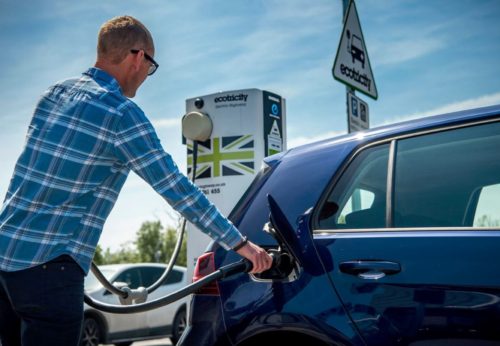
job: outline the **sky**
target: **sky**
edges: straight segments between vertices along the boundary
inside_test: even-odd
[[[150,29],[155,41],[155,59],[160,65],[158,71],[146,80],[134,99],[153,123],[164,146],[185,173],[186,169],[186,150],[181,141],[181,117],[185,112],[185,99],[221,91],[254,88],[275,92],[287,99],[287,148],[342,134],[347,132],[345,85],[333,79],[331,71],[342,31],[342,0],[218,0],[148,0],[138,1],[106,0],[66,1],[0,0],[0,103],[0,198],[3,202],[16,160],[22,149],[27,128],[35,105],[43,91],[57,81],[79,75],[94,64],[97,33],[102,23],[115,16],[127,14],[136,17]],[[500,0],[355,0],[368,54],[378,92],[378,100],[356,93],[370,106],[370,128],[404,120],[500,103]],[[160,220],[164,225],[177,225],[175,213],[154,191],[132,172],[104,228],[100,243],[104,249],[116,250],[133,240],[142,222]]]

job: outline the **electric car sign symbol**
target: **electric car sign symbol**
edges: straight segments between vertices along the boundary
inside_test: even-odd
[[[361,40],[357,35],[353,34],[351,38],[350,32],[351,31],[347,30],[346,34],[349,39],[350,37],[350,45],[348,45],[348,50],[352,57],[352,63],[354,64],[356,59],[358,61],[362,64],[362,68],[366,67],[365,66],[365,55],[363,47],[363,44]]]
[[[339,81],[350,86],[355,89],[377,100],[378,95],[365,44],[354,0],[351,0],[349,6],[346,17],[343,30],[332,71],[333,77]]]

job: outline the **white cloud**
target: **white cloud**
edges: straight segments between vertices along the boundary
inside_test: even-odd
[[[200,80],[200,93],[239,88],[255,85],[262,86],[262,80],[269,80],[269,76],[280,76],[279,81],[285,76],[301,74],[317,62],[318,47],[315,40],[322,36],[325,30],[331,30],[340,24],[331,23],[331,13],[335,13],[335,8],[339,6],[328,3],[311,6],[283,6],[270,2],[263,2],[263,14],[251,22],[246,22],[245,30],[240,33],[241,20],[238,13],[217,21],[207,18],[203,20],[203,31],[199,31],[199,27],[182,25],[181,30],[182,34],[171,38],[176,41],[172,44],[175,48],[168,66],[172,68],[171,75],[182,81],[188,79]],[[291,70],[284,74],[281,70],[290,64],[300,64],[299,69]],[[335,48],[332,44],[332,53],[326,57],[331,61]],[[180,76],[175,73],[181,66],[184,70]],[[237,36],[227,34],[233,31],[238,32]]]
[[[373,36],[375,40],[367,42],[370,59],[375,67],[385,65],[395,65],[408,62],[440,51],[445,52],[447,47],[455,42],[456,36],[450,36],[450,30],[456,31],[457,22],[453,18],[435,22],[431,20],[421,21],[428,15],[422,7],[414,8],[400,8],[405,6],[400,4],[399,6],[392,3],[393,8],[384,15],[384,11],[380,8],[381,16],[375,19],[372,29],[377,29],[377,34]],[[397,31],[394,25],[384,25],[384,22],[403,23],[397,26]]]
[[[165,128],[176,128],[181,126],[181,122],[180,118],[168,118],[164,119],[151,119],[151,121],[153,125],[156,129]]]
[[[500,104],[500,92],[490,94],[474,98],[461,101],[455,102],[441,106],[425,111],[416,113],[401,115],[392,118],[385,121],[383,124],[388,124],[429,116],[454,112],[464,110]]]
[[[418,37],[414,38],[397,40],[389,40],[391,43],[384,42],[383,46],[378,46],[375,52],[376,57],[375,61],[378,66],[382,65],[397,64],[419,58],[443,48],[444,44],[445,44],[443,40],[438,38]]]
[[[330,138],[345,134],[345,132],[337,131],[328,131],[330,132],[325,132],[317,135],[311,136],[304,136],[288,139],[287,144],[288,149],[289,149],[300,146],[306,144],[311,143]]]
[[[440,106],[426,111],[415,113],[397,116],[387,120],[381,124],[377,124],[377,126],[390,124],[423,117],[471,109],[500,104],[500,92],[496,93],[490,94],[475,98],[456,102]],[[310,136],[304,136],[292,138],[289,138],[287,145],[289,149],[302,145],[334,137],[345,134],[345,132],[339,131],[329,131]]]

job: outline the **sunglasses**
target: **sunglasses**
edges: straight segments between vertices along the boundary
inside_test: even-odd
[[[149,55],[142,49],[140,50],[136,49],[132,49],[129,51],[133,54],[138,54],[141,50],[144,52],[144,56],[146,60],[147,60],[151,63],[148,70],[148,76],[150,76],[155,73],[159,66],[159,64]]]

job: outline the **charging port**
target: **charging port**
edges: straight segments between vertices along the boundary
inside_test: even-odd
[[[293,259],[291,255],[279,249],[267,249],[267,251],[273,258],[273,266],[268,270],[258,274],[250,274],[254,279],[258,281],[277,281],[275,280],[286,282],[294,281],[298,276],[299,271],[296,263]]]

